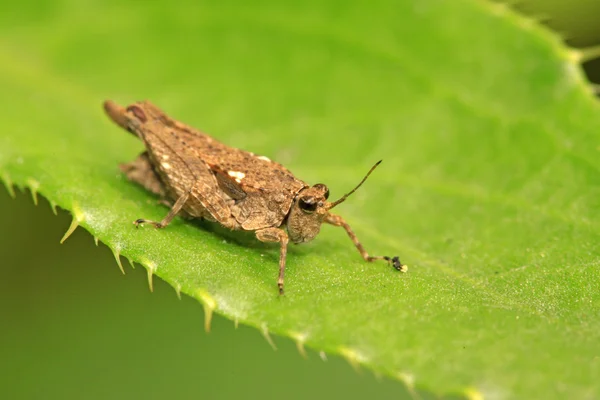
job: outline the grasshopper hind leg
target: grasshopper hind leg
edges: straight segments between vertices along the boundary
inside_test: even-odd
[[[163,228],[167,226],[172,220],[182,209],[184,205],[188,199],[192,189],[190,189],[180,196],[172,207],[169,212],[160,222],[143,219],[141,218],[133,222],[138,227],[141,225],[146,223],[154,225],[157,228]]]
[[[167,190],[169,186],[164,184],[152,163],[147,152],[143,152],[132,162],[120,165],[121,170],[126,174],[127,178],[160,197],[160,203],[170,208],[169,213],[160,221],[153,221],[142,218],[135,220],[134,224],[138,227],[144,224],[151,224],[158,228],[165,228],[177,214],[187,219],[201,218],[218,223],[229,229],[241,229],[240,225],[231,214],[227,203],[220,197],[212,195],[211,187],[205,183],[207,177],[203,180],[193,176],[185,176],[190,181],[196,179],[190,188],[177,194]],[[208,178],[212,177],[212,173],[207,169]]]
[[[144,219],[139,219],[133,222],[137,226],[146,223],[152,224],[158,228],[161,228],[169,224],[172,219],[181,211],[181,208],[189,196],[189,192],[180,197],[177,202],[174,203],[168,199],[165,188],[159,176],[154,169],[149,158],[148,152],[143,152],[133,161],[129,163],[120,164],[120,169],[125,173],[128,179],[140,185],[149,191],[161,197],[160,203],[172,209],[163,220],[159,222],[152,221]]]

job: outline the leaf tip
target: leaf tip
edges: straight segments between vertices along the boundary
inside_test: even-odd
[[[322,361],[326,362],[328,360],[327,357],[326,353],[324,351],[320,351],[319,353],[319,357],[320,357]]]
[[[38,190],[40,185],[38,181],[34,180],[33,178],[29,178],[26,182],[31,192],[32,200],[33,202],[37,207],[38,203],[38,195],[37,197]]]
[[[7,172],[3,172],[1,173],[0,174],[0,180],[2,180],[4,185],[7,190],[10,197],[14,199],[16,196],[16,194],[14,190],[14,186],[12,181],[10,177]]]
[[[181,294],[182,285],[181,284],[177,282],[174,287],[176,294],[179,300],[181,300],[182,299]]]
[[[110,246],[114,257],[117,263],[117,264],[123,275],[125,275],[125,272],[122,264],[120,258],[120,246],[118,245],[113,245],[115,246]],[[98,244],[97,239],[97,237],[95,237],[96,242],[96,246]]]
[[[269,333],[268,327],[267,327],[266,323],[263,323],[261,326],[261,333],[262,335],[268,343],[273,349],[273,350],[277,350],[277,348],[271,337]]]
[[[291,331],[293,332],[289,332],[289,336],[295,341],[297,349],[301,356],[306,359],[308,358],[304,345],[308,336],[307,334]]]
[[[196,293],[203,305],[205,316],[204,322],[204,326],[206,333],[210,332],[213,312],[216,308],[217,304],[215,299],[204,289],[198,289]]]
[[[79,226],[80,222],[84,220],[84,216],[77,205],[73,203],[72,209],[73,217],[72,222],[60,241],[60,244],[63,244],[72,234],[76,229]]]
[[[400,381],[406,386],[407,390],[412,397],[413,398],[418,398],[416,394],[414,389],[415,385],[415,378],[413,374],[402,371],[396,374],[396,378]]]
[[[342,357],[346,359],[350,365],[354,368],[356,372],[360,372],[360,364],[365,363],[365,357],[357,351],[348,347],[344,346],[339,346],[338,351]]]
[[[146,267],[147,271],[149,289],[152,293],[153,291],[153,276],[157,269],[157,267],[155,263],[147,259],[144,259],[139,262]]]
[[[57,215],[57,204],[53,201],[49,200],[50,207],[54,215]]]
[[[570,53],[572,53],[572,57],[575,57],[575,61],[578,63],[583,63],[591,61],[600,58],[600,45],[593,46],[577,49],[570,49]]]

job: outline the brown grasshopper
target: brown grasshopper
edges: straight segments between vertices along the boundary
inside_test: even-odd
[[[158,228],[166,227],[177,214],[190,218],[203,218],[233,230],[254,231],[257,239],[263,242],[280,242],[280,252],[278,286],[281,295],[284,291],[284,275],[288,242],[301,243],[311,241],[319,233],[322,222],[344,228],[365,261],[385,260],[399,271],[406,271],[406,266],[402,265],[398,257],[370,256],[364,248],[346,221],[341,217],[329,212],[360,187],[381,161],[375,164],[356,187],[336,201],[328,203],[329,191],[325,184],[309,185],[298,179],[283,166],[265,157],[224,145],[206,134],[171,118],[154,105],[146,101],[138,102],[124,108],[111,101],[105,101],[104,108],[109,117],[118,125],[135,135],[144,142],[146,149],[135,161],[120,166],[130,180],[139,184],[162,198],[172,208],[161,222],[139,219],[133,223],[137,226],[148,222]]]

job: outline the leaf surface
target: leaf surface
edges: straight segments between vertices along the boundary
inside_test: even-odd
[[[1,103],[0,174],[7,185],[27,186],[73,214],[76,221],[119,254],[139,263],[183,293],[199,299],[207,308],[234,320],[290,338],[315,349],[344,356],[354,363],[415,385],[422,395],[456,393],[468,396],[591,398],[600,396],[599,241],[600,172],[598,138],[600,114],[571,53],[543,30],[499,6],[470,1],[419,0],[398,2],[317,1],[291,5],[278,2],[191,2],[166,9],[167,3],[108,2],[92,11],[83,2],[12,3],[0,17],[0,69]],[[334,199],[351,189],[376,160],[385,160],[363,187],[339,208],[371,254],[400,255],[410,272],[401,275],[382,263],[364,263],[342,230],[327,226],[311,244],[289,247],[285,297],[276,295],[278,248],[257,242],[251,234],[225,232],[214,225],[177,220],[165,230],[137,229],[130,222],[138,218],[160,219],[167,211],[153,196],[124,179],[117,167],[143,151],[140,141],[109,123],[100,106],[107,97],[124,104],[147,97],[176,118],[209,133],[224,143],[265,155],[283,164],[308,183],[326,182]]]

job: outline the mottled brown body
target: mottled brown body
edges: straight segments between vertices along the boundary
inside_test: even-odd
[[[264,157],[225,145],[211,137],[169,117],[149,102],[139,102],[123,108],[108,100],[104,105],[105,111],[115,123],[137,136],[144,142],[146,149],[135,161],[120,166],[128,178],[159,196],[172,208],[163,220],[158,222],[141,219],[135,221],[136,225],[150,223],[160,228],[167,226],[175,215],[182,214],[192,218],[204,218],[218,223],[229,229],[255,231],[256,237],[263,242],[280,242],[280,270],[278,282],[280,293],[283,293],[283,282],[288,242],[300,243],[312,240],[319,232],[323,222],[344,228],[365,260],[387,259],[397,270],[406,270],[397,257],[369,256],[348,225],[341,217],[331,214],[329,210],[343,201],[363,183],[366,178],[379,163],[374,166],[356,188],[336,202],[328,202],[329,191],[325,185],[317,184],[311,187],[297,178],[283,166]]]

